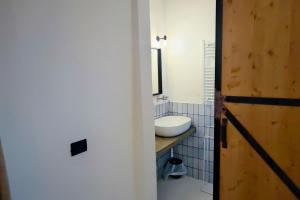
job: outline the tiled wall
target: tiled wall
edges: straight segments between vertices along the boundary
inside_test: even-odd
[[[156,119],[165,116],[169,115],[169,106],[170,104],[168,100],[162,100],[158,102],[154,102],[154,119]],[[160,179],[162,176],[163,170],[166,163],[170,157],[171,155],[170,151],[168,151],[168,152],[164,154],[159,157],[156,158],[157,174],[157,179]]]
[[[154,119],[155,119],[165,116],[169,115],[169,108],[170,102],[167,100],[160,100],[159,102],[155,102],[154,105],[155,105],[154,108]]]
[[[164,102],[155,106],[155,118],[156,118],[168,115],[172,115],[187,116],[192,118],[192,123],[197,129],[196,133],[192,135],[174,147],[174,156],[182,159],[188,170],[188,176],[198,179],[204,180],[208,182],[212,183],[213,179],[213,154],[214,146],[213,148],[214,122],[214,107],[211,102],[207,102],[204,104],[191,104],[171,102]],[[170,156],[169,152],[157,159],[157,170],[158,179],[161,175],[164,163]]]
[[[174,156],[182,159],[188,170],[188,176],[198,179],[204,180],[208,182],[212,183],[213,179],[213,153],[214,117],[214,109],[213,104],[208,102],[204,104],[190,104],[171,102],[169,106],[169,115],[177,115],[186,116],[192,118],[192,123],[196,128],[196,133],[192,135],[183,141],[174,148]]]

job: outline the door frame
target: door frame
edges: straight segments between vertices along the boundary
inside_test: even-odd
[[[216,45],[215,52],[215,91],[221,91],[221,73],[222,67],[221,69],[222,61],[222,51],[223,21],[223,0],[216,0],[216,15],[215,36],[215,47]],[[214,123],[214,159],[213,180],[213,200],[219,200],[220,198],[220,145],[220,141],[219,132],[221,127],[221,123],[220,119],[216,117],[216,108],[215,111],[214,116],[215,114]],[[216,99],[215,101],[215,108],[216,106]]]
[[[300,99],[277,98],[255,97],[233,96],[221,97],[222,75],[222,49],[223,27],[223,0],[216,0],[216,33],[215,72],[215,89],[216,93],[215,102],[215,108],[221,105],[223,106],[223,102],[234,103],[239,103],[261,105],[272,105],[283,106],[300,107]],[[255,139],[243,125],[227,108],[223,108],[224,114],[226,118],[230,121],[243,137],[255,151],[265,162],[270,168],[281,180],[297,198],[300,198],[300,191],[299,187],[295,184],[285,172],[272,158],[264,149]],[[214,168],[213,191],[213,200],[220,200],[220,160],[221,140],[220,136],[221,122],[219,115],[220,108],[215,109],[214,142]]]

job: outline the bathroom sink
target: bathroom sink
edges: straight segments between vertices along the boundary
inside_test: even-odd
[[[182,116],[165,116],[167,117],[162,117],[155,120],[155,132],[157,136],[168,137],[172,137],[177,136],[183,133],[189,129],[191,125],[191,118]]]

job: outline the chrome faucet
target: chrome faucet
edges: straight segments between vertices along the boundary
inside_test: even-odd
[[[157,100],[168,100],[168,96],[164,95],[161,97],[157,97]]]

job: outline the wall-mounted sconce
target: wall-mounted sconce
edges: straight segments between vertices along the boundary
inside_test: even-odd
[[[156,39],[158,43],[160,40],[165,40],[166,41],[167,40],[167,36],[165,35],[162,37],[157,36]]]
[[[159,46],[160,40],[164,40],[164,46],[168,45],[167,44],[167,36],[165,35],[162,37],[157,36],[156,39],[156,40]]]

